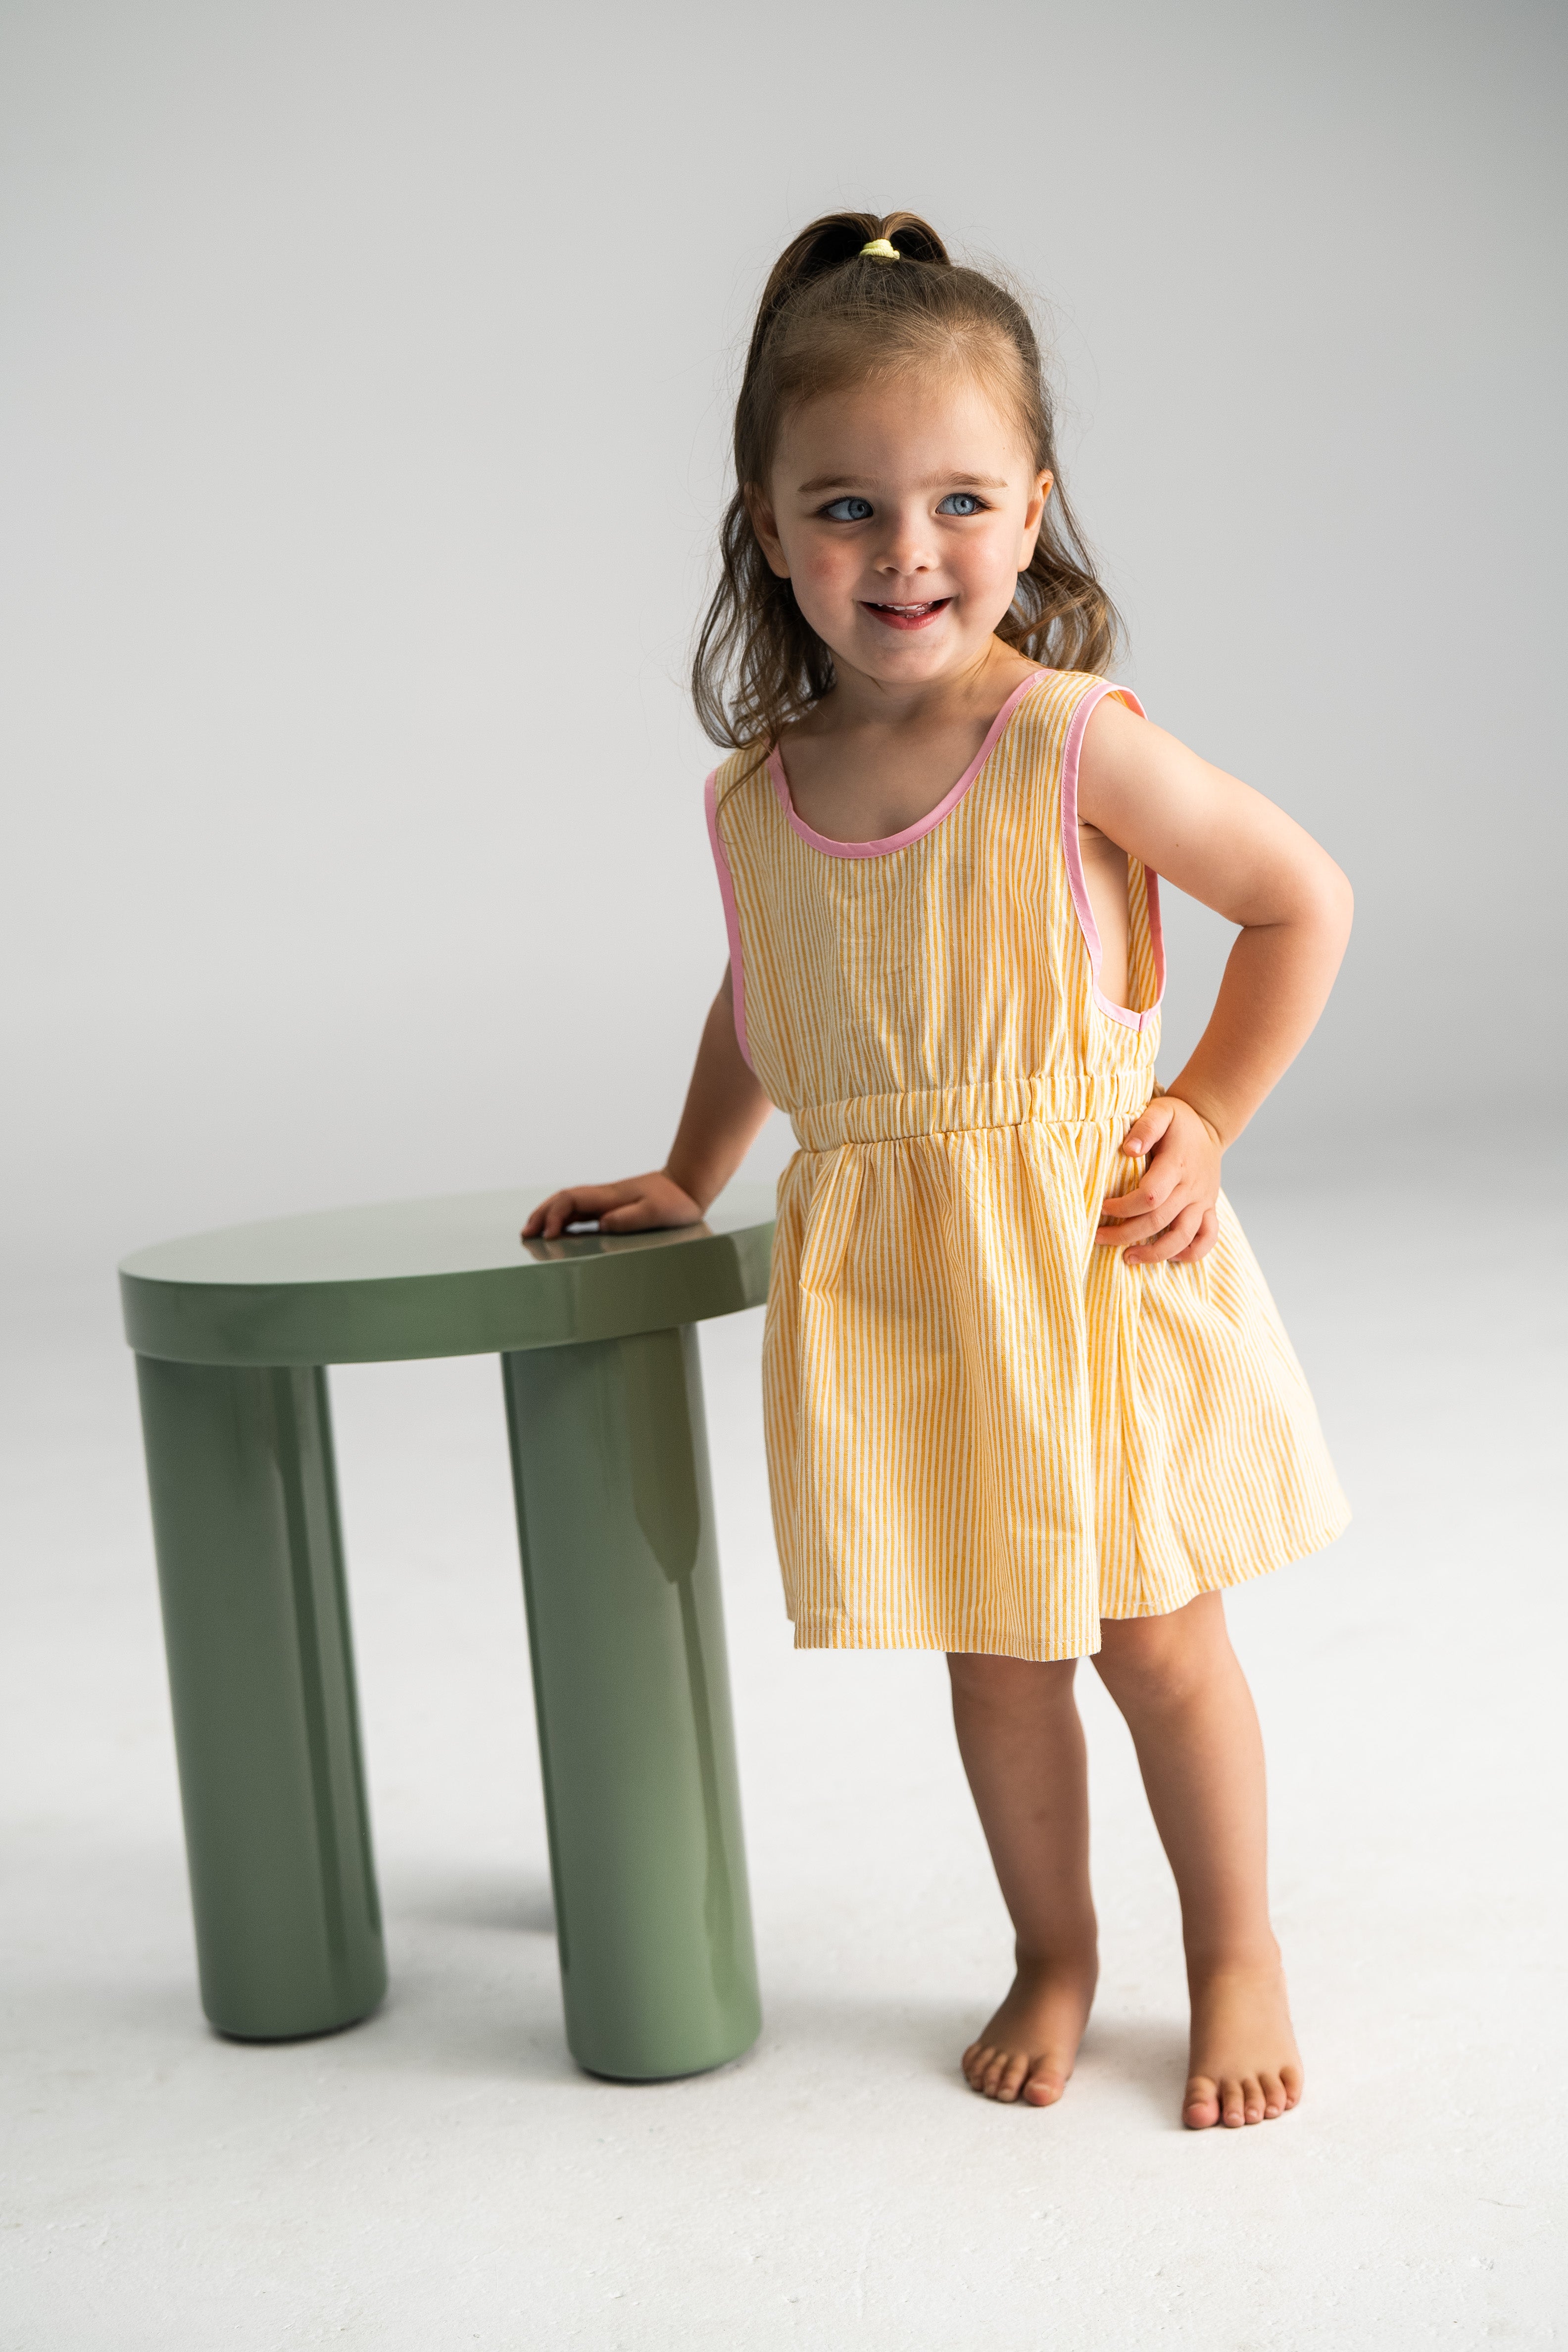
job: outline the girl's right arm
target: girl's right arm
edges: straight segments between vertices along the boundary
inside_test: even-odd
[[[601,1232],[620,1233],[697,1223],[733,1174],[773,1107],[741,1054],[735,1030],[731,974],[729,969],[708,1015],[676,1138],[664,1168],[607,1184],[578,1186],[557,1192],[533,1210],[522,1230],[522,1239],[554,1238],[574,1224],[596,1223]]]

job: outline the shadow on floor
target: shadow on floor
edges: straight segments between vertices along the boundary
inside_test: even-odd
[[[1173,2131],[1185,2133],[1179,2109],[1186,2080],[1188,2049],[1186,2026],[1180,2021],[1091,2019],[1080,2049],[1075,2079],[1114,2084],[1141,2094],[1152,2111]]]
[[[438,1866],[400,1870],[389,1879],[384,1900],[389,1921],[405,1917],[437,1926],[551,1937],[555,1935],[555,1918],[547,1880],[446,1870]]]
[[[809,2051],[813,2066],[857,2075],[869,2069],[905,2081],[917,2074],[939,2078],[972,2097],[960,2070],[960,2055],[976,2032],[977,2007],[942,2000],[919,2003],[826,1996],[769,2000],[764,1990],[763,2053],[790,2045],[795,2054]],[[1179,2111],[1187,2060],[1186,2029],[1178,2021],[1105,2020],[1089,2022],[1074,2078],[1116,2084],[1138,2095],[1152,2114],[1180,2131]]]

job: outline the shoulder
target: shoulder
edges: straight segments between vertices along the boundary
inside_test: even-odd
[[[1066,759],[1076,783],[1088,787],[1092,778],[1109,761],[1118,764],[1145,757],[1151,737],[1159,731],[1150,727],[1142,702],[1130,687],[1102,675],[1068,672],[1064,677],[1071,688],[1067,709]]]
[[[1106,694],[1094,708],[1084,733],[1079,762],[1078,812],[1124,849],[1180,880],[1167,860],[1179,853],[1183,841],[1195,839],[1219,818],[1227,793],[1243,788],[1142,713],[1141,705]]]
[[[1130,688],[1094,672],[1038,669],[1013,715],[1013,730],[1026,761],[1045,773],[1075,777],[1102,724],[1100,714],[1108,711],[1134,730],[1144,728],[1141,706]]]
[[[1082,711],[1086,718],[1107,709],[1141,719],[1144,716],[1142,702],[1130,686],[1102,674],[1084,671],[1062,671],[1049,673],[1059,684],[1060,696],[1075,712]]]
[[[1195,773],[1205,765],[1171,734],[1150,720],[1129,688],[1105,692],[1087,709],[1076,766],[1079,813],[1108,833],[1123,849],[1135,847],[1125,831],[1142,821],[1142,812],[1169,803],[1192,788]]]
[[[1053,669],[1041,667],[1025,683],[1028,689],[1018,698],[1016,715],[1037,729],[1056,730],[1081,716],[1086,720],[1097,709],[1110,705],[1124,709],[1129,705],[1142,716],[1142,706],[1130,688],[1100,674],[1084,671]]]
[[[1081,730],[1080,770],[1086,785],[1095,775],[1131,772],[1145,767],[1173,739],[1150,722],[1142,702],[1131,688],[1116,681],[1101,678],[1091,681],[1095,691],[1082,695],[1079,704]]]

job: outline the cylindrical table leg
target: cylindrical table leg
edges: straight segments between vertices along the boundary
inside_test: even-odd
[[[503,1356],[569,2047],[584,2069],[611,2077],[645,2080],[700,2072],[735,2057],[754,2041],[760,2022],[696,1337],[690,1328]]]
[[[213,2023],[229,2035],[267,2040],[322,2032],[363,2018],[384,1995],[386,1975],[362,1762],[325,1374],[320,1368],[264,1370],[196,1366],[138,1358],[139,1381],[204,2006]]]

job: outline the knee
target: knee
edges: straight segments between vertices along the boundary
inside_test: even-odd
[[[955,1706],[994,1713],[1011,1713],[1022,1708],[1034,1708],[1055,1698],[1070,1700],[1076,1659],[1042,1662],[970,1653],[949,1653],[947,1661]]]
[[[1114,1698],[1125,1695],[1146,1706],[1177,1706],[1206,1685],[1213,1673],[1217,1651],[1229,1649],[1221,1610],[1205,1608],[1202,1603],[1217,1601],[1217,1596],[1207,1595],[1162,1617],[1102,1621],[1101,1647],[1095,1659],[1097,1669]]]

